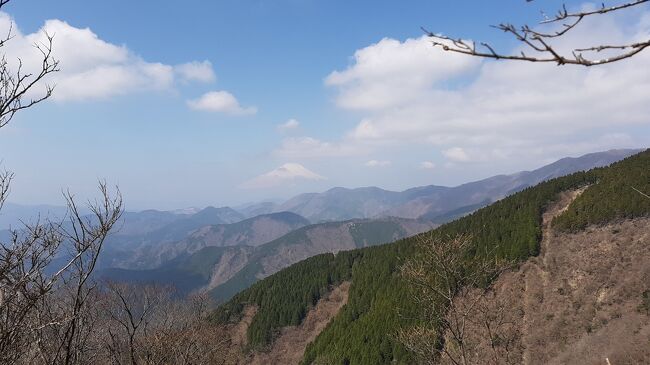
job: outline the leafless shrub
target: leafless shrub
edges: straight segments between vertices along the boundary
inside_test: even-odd
[[[487,363],[499,364],[510,363],[509,356],[516,333],[513,335],[514,326],[510,326],[506,307],[487,300],[491,293],[491,289],[485,286],[510,266],[508,262],[492,258],[489,254],[473,254],[470,260],[469,254],[473,247],[471,237],[462,235],[442,240],[430,234],[420,236],[418,243],[419,255],[405,263],[401,268],[401,274],[413,287],[414,299],[421,311],[420,324],[399,331],[397,338],[425,364],[443,363],[460,364],[471,364],[477,347],[483,342],[488,342],[492,353]]]
[[[600,65],[615,62],[634,56],[650,46],[650,39],[622,44],[597,44],[598,40],[594,40],[594,44],[581,47],[574,47],[567,55],[553,45],[554,41],[565,36],[581,24],[585,19],[603,15],[607,15],[642,5],[649,2],[650,0],[636,0],[609,6],[603,4],[598,8],[594,10],[571,12],[564,6],[552,16],[544,15],[540,25],[555,26],[555,29],[548,31],[540,31],[528,25],[516,26],[510,23],[502,23],[494,27],[512,36],[524,46],[530,53],[522,51],[518,54],[506,54],[496,51],[494,47],[487,43],[478,43],[431,32],[423,28],[432,41],[434,46],[441,48],[445,51],[486,58],[535,62],[548,62],[560,65],[572,64],[586,66]],[[595,57],[603,52],[612,54],[608,57]]]
[[[91,216],[82,216],[72,195],[66,192],[69,215],[67,220],[60,222],[45,221],[27,225],[21,230],[13,230],[10,242],[0,243],[0,363],[35,363],[60,364],[79,363],[85,348],[89,327],[92,323],[88,317],[89,300],[95,287],[94,283],[90,280],[106,237],[122,213],[122,200],[118,190],[113,199],[105,184],[100,182],[101,201],[90,204]]]
[[[211,306],[208,296],[198,295],[185,299],[178,298],[172,288],[152,285],[138,285],[122,283],[107,283],[101,299],[99,316],[103,329],[97,332],[96,340],[103,345],[104,359],[111,359],[106,363],[117,364],[226,364],[229,340],[223,328],[213,325],[204,319]]]

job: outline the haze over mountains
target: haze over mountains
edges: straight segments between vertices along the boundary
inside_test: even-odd
[[[259,245],[255,235],[258,231],[249,228],[261,222],[268,227],[281,226],[291,220],[297,226],[303,223],[304,219],[292,213],[285,212],[261,216],[230,225],[206,227],[191,234],[188,238],[176,243],[145,247],[134,254],[134,260],[128,262],[115,260],[116,266],[102,270],[100,275],[108,279],[135,282],[154,282],[174,285],[184,293],[198,289],[210,291],[212,296],[220,300],[225,300],[259,280],[295,263],[318,254],[367,247],[387,243],[435,228],[432,223],[396,218],[388,218],[369,220],[353,220],[342,222],[330,222],[304,226]],[[224,236],[241,239],[233,241],[222,240]],[[276,222],[271,222],[272,217],[276,217]],[[240,231],[239,227],[249,227]]]
[[[159,229],[168,224],[178,221],[178,228],[168,228],[183,231],[184,224],[195,229],[203,225],[232,223],[260,215],[288,211],[302,216],[313,223],[329,221],[339,221],[358,218],[369,218],[393,216],[404,218],[417,218],[432,219],[463,208],[471,210],[502,198],[507,195],[546,180],[574,172],[608,165],[640,151],[639,149],[620,149],[588,154],[577,158],[568,157],[535,170],[520,172],[508,175],[500,175],[454,187],[432,185],[412,188],[399,192],[373,187],[349,188],[337,187],[321,193],[309,193],[298,195],[282,203],[266,202],[249,204],[234,208],[226,207],[219,208],[209,207],[201,210],[192,208],[170,211],[147,210],[139,212],[126,212],[118,234],[128,235]],[[62,207],[52,206],[30,206],[7,203],[0,215],[0,229],[7,229],[9,225],[20,226],[20,220],[33,219],[39,216],[62,216],[65,211]]]
[[[105,266],[135,269],[151,269],[184,254],[191,254],[205,247],[250,246],[254,247],[273,240],[301,227],[308,225],[309,221],[302,217],[293,213],[287,212],[266,214],[232,223],[210,223],[204,219],[208,217],[203,214],[204,210],[193,216],[185,217],[159,229],[140,235],[124,235],[118,234],[110,239],[105,258],[103,262]],[[224,211],[206,207],[215,215],[208,215],[213,222],[224,221],[218,213]]]
[[[433,219],[446,213],[465,207],[471,210],[488,204],[527,187],[533,186],[543,181],[575,172],[608,165],[640,151],[635,149],[621,149],[589,154],[575,158],[569,157],[532,171],[524,171],[509,175],[500,175],[454,187],[437,186],[433,185],[413,188],[398,192],[386,190],[375,187],[367,187],[352,189],[337,187],[322,193],[309,193],[299,195],[281,204],[265,203],[247,207],[246,212],[290,211],[301,215],[313,222],[330,221],[337,221],[356,218],[367,218],[391,216],[406,218],[418,218]]]
[[[172,283],[186,290],[202,289],[211,291],[216,298],[226,299],[257,281],[303,259],[322,253],[335,252],[387,243],[425,231],[460,217],[511,194],[543,181],[582,170],[608,165],[633,154],[639,150],[613,150],[572,158],[565,158],[536,170],[496,176],[454,187],[429,185],[396,192],[374,187],[350,189],[337,187],[322,193],[301,194],[280,204],[266,202],[244,206],[238,210],[228,207],[169,212],[152,210],[125,213],[115,232],[109,238],[100,261],[102,272],[106,277],[139,281],[148,280]],[[2,216],[2,223],[15,225],[20,215],[31,215],[63,216],[63,210],[48,206],[30,207],[8,204]]]
[[[115,279],[141,281],[155,281],[173,283],[185,291],[201,289],[210,290],[214,297],[224,300],[257,281],[303,259],[322,253],[335,252],[387,243],[425,231],[464,215],[515,192],[549,179],[578,171],[606,165],[633,154],[637,150],[614,150],[572,158],[566,158],[536,170],[507,175],[501,175],[455,187],[428,186],[394,192],[374,187],[353,189],[335,188],[323,193],[302,194],[282,204],[263,203],[258,205],[250,205],[239,211],[229,208],[207,208],[194,214],[175,214],[168,212],[148,211],[126,215],[123,229],[111,238],[102,263],[102,275]],[[264,212],[268,210],[279,210],[245,219],[247,214]]]

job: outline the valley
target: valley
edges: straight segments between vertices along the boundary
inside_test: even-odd
[[[577,171],[605,165],[636,152],[635,150],[615,150],[562,160],[533,171],[499,176],[451,188],[431,186],[414,188],[398,193],[375,188],[346,189],[336,188],[323,193],[297,196],[278,206],[265,203],[243,207],[241,212],[228,208],[207,208],[192,214],[176,214],[169,212],[147,211],[127,214],[119,231],[109,239],[101,264],[100,276],[104,279],[145,283],[150,282],[175,285],[182,293],[206,291],[219,302],[224,301],[261,279],[311,256],[383,244],[412,236],[461,217],[517,191],[545,180]],[[351,221],[333,221],[314,224],[298,212],[315,219],[352,217]],[[287,211],[268,213],[246,218],[247,213],[262,211],[264,207]]]

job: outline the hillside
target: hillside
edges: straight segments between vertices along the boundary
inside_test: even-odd
[[[248,349],[261,349],[272,344],[278,330],[286,326],[300,324],[308,310],[333,286],[348,280],[352,282],[347,303],[317,338],[306,349],[302,363],[309,364],[318,359],[330,363],[373,364],[412,363],[414,358],[402,345],[394,340],[397,330],[415,323],[419,309],[413,302],[409,287],[398,274],[398,268],[404,260],[415,255],[416,237],[387,245],[313,257],[290,267],[255,284],[251,288],[240,293],[213,314],[212,319],[221,323],[238,320],[246,305],[255,305],[258,309],[247,331]],[[650,201],[633,190],[650,191],[650,151],[645,151],[611,166],[578,173],[552,180],[524,190],[430,232],[435,236],[448,237],[461,233],[473,235],[474,255],[489,255],[521,262],[539,254],[543,225],[542,214],[562,192],[589,186],[553,223],[555,229],[569,233],[580,231],[581,227],[588,227],[627,220],[650,215]],[[643,293],[637,293],[640,306]]]
[[[158,230],[139,236],[115,237],[124,241],[121,246],[123,250],[119,257],[114,251],[110,252],[114,262],[107,266],[126,269],[151,269],[180,256],[192,254],[205,247],[241,246],[257,246],[275,239],[310,223],[306,219],[293,213],[286,212],[263,215],[228,224],[204,224],[214,220],[217,216],[212,213],[197,217],[193,216],[180,221],[176,221]],[[116,246],[108,246],[114,250]],[[126,248],[127,243],[132,246]]]
[[[177,257],[155,269],[134,270],[118,268],[109,268],[98,271],[98,276],[104,280],[109,280],[119,282],[139,283],[143,284],[156,283],[162,285],[172,285],[183,295],[188,294],[203,287],[209,283],[215,266],[221,266],[232,265],[239,261],[246,261],[252,252],[254,247],[246,246],[237,246],[235,247],[207,247],[194,254],[184,254]]]
[[[600,364],[609,362],[613,364],[644,364],[650,362],[650,302],[648,298],[650,277],[650,218],[645,217],[607,223],[576,232],[563,232],[552,227],[551,222],[571,201],[571,193],[565,193],[561,201],[547,209],[544,215],[544,228],[539,255],[524,262],[518,269],[501,275],[495,282],[485,305],[493,313],[502,313],[502,320],[508,326],[491,328],[499,337],[508,339],[508,357],[512,363],[543,364]],[[485,354],[493,354],[493,348],[487,339],[491,337],[483,326],[472,323],[467,328],[468,335],[466,342],[473,345],[477,352],[468,361],[473,364],[487,364]],[[471,301],[478,297],[476,292],[467,297],[457,298],[456,301]],[[497,344],[496,349],[503,355],[506,351],[505,346]]]
[[[310,225],[303,217],[286,212],[260,216],[229,225],[207,226],[196,231],[184,240],[137,253],[151,257],[174,256],[154,268],[137,270],[122,268],[111,268],[102,270],[100,276],[107,279],[132,282],[153,282],[177,286],[183,293],[195,290],[209,290],[212,296],[219,301],[224,301],[257,281],[297,262],[318,254],[371,246],[389,242],[425,231],[433,227],[429,223],[395,218],[379,220],[358,220]]]
[[[238,292],[248,287],[257,281],[300,261],[319,254],[330,253],[378,245],[414,235],[432,228],[432,224],[420,221],[392,218],[373,220],[356,220],[341,222],[324,223],[304,227],[268,243],[256,248],[246,264],[237,270],[220,270],[218,277],[214,275],[210,287],[212,296],[220,302],[228,299]]]
[[[336,187],[322,193],[310,193],[297,196],[280,205],[277,209],[281,210],[297,212],[315,222],[330,221],[338,221],[356,218],[369,218],[379,214],[402,202],[404,199],[400,192],[389,191],[375,187],[370,187],[351,189]]]

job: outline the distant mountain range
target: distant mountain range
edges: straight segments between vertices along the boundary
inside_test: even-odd
[[[0,230],[9,229],[10,227],[16,229],[22,227],[24,223],[33,223],[40,218],[62,219],[66,213],[66,208],[61,206],[45,205],[22,205],[9,202],[5,202],[5,203],[0,211]]]
[[[454,187],[437,186],[433,185],[413,188],[399,192],[386,190],[376,187],[367,187],[352,189],[337,187],[322,193],[309,193],[296,196],[281,204],[275,204],[266,202],[258,205],[249,205],[242,214],[277,211],[290,211],[305,217],[313,222],[338,221],[356,218],[370,218],[392,216],[411,219],[420,218],[434,220],[453,211],[468,212],[491,203],[513,193],[547,180],[579,171],[605,166],[639,152],[640,150],[623,149],[589,154],[576,158],[565,158],[536,170],[519,172],[511,175],[500,175]]]
[[[206,208],[198,213],[177,219],[165,226],[142,234],[124,234],[122,230],[108,239],[106,246],[106,252],[102,259],[101,266],[134,269],[151,269],[185,254],[191,254],[206,247],[247,246],[257,246],[273,240],[301,227],[311,224],[308,220],[296,214],[288,212],[273,213],[242,220],[240,215],[230,208]]]
[[[399,192],[386,190],[376,187],[364,187],[352,189],[337,187],[321,193],[307,193],[296,196],[282,203],[266,202],[249,204],[234,208],[226,207],[218,208],[210,207],[200,210],[193,208],[171,211],[149,210],[135,213],[129,212],[125,214],[119,235],[139,234],[159,229],[173,222],[178,222],[175,228],[168,228],[172,231],[177,230],[180,234],[188,232],[186,228],[198,228],[202,225],[223,224],[231,223],[260,215],[288,211],[299,215],[314,223],[393,216],[402,218],[439,220],[453,211],[463,212],[472,210],[543,181],[578,171],[605,166],[641,151],[637,149],[621,149],[588,154],[577,158],[566,158],[532,171],[524,171],[508,175],[500,175],[454,187],[432,185],[412,188]],[[21,219],[32,220],[39,216],[62,216],[65,212],[64,207],[50,206],[29,206],[7,203],[0,213],[0,229],[6,229],[10,225],[19,226]]]
[[[334,188],[322,193],[301,194],[282,203],[267,202],[239,207],[206,208],[195,212],[193,209],[169,212],[152,210],[125,213],[115,232],[108,238],[100,263],[102,275],[117,279],[168,281],[186,290],[210,289],[216,298],[225,299],[258,280],[296,262],[317,254],[382,244],[407,237],[461,217],[506,196],[543,181],[575,172],[607,165],[638,152],[638,150],[613,150],[572,158],[566,158],[536,170],[498,176],[453,187],[429,185],[397,192],[371,187],[352,189]],[[63,216],[64,209],[49,206],[29,207],[8,204],[2,212],[4,222],[14,223],[18,214],[30,215],[45,212],[50,216]]]

